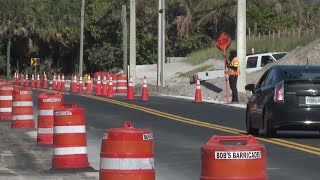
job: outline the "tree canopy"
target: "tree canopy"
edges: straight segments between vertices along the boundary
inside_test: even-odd
[[[67,74],[75,73],[78,69],[80,40],[80,20],[81,0],[0,0],[0,71],[4,75],[6,64],[6,55],[8,39],[11,43],[11,63],[12,71],[30,69],[29,61],[30,57],[39,57],[41,61],[40,69],[49,73],[54,72],[61,72]],[[210,47],[221,32],[226,32],[234,38],[236,32],[237,0],[166,0],[166,56],[185,56],[196,49]],[[127,5],[127,11],[130,12],[128,0],[86,0],[85,13],[84,72],[107,71],[115,67],[122,67],[123,60],[122,49],[122,30],[121,13],[122,5]],[[247,4],[247,28],[254,29],[258,32],[267,32],[271,30],[280,30],[294,28],[310,28],[320,26],[320,0],[309,1],[297,0],[249,0]],[[136,0],[137,32],[137,64],[149,64],[157,62],[158,8],[158,0]],[[129,26],[129,12],[127,18]]]

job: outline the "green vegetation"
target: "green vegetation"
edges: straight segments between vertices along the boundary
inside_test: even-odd
[[[221,51],[215,47],[210,47],[212,48],[206,48],[198,50],[195,51],[191,53],[187,56],[187,60],[190,64],[195,65],[201,64],[209,59],[214,59],[223,58],[224,55],[222,51]],[[236,49],[236,43],[232,42],[232,43],[229,48],[230,49]]]
[[[287,52],[291,51],[300,46],[305,46],[307,45],[316,39],[320,37],[320,33],[313,35],[305,36],[304,36],[300,38],[287,37],[270,39],[259,39],[255,37],[251,38],[252,39],[247,40],[247,53],[251,53],[252,48],[254,48],[255,52]],[[211,58],[212,59],[216,59],[223,58],[223,52],[214,47],[210,47],[212,48],[206,48],[194,51],[188,55],[188,62],[194,65],[197,65],[202,63],[206,61]],[[236,49],[236,41],[233,41],[231,45],[228,50],[232,49]]]
[[[5,74],[5,64],[8,39],[11,39],[11,61],[12,73],[16,70],[22,71],[30,69],[29,61],[31,57],[39,57],[41,62],[40,70],[44,70],[49,74],[55,72],[60,72],[67,75],[78,72],[80,33],[80,18],[81,0],[0,0],[0,74]],[[193,54],[189,56],[195,64],[210,57],[222,57],[222,53],[212,46],[221,32],[226,32],[235,40],[237,0],[166,0],[166,57],[184,57],[198,49],[212,48],[214,52]],[[85,10],[84,73],[92,73],[98,71],[107,71],[117,67],[121,68],[123,63],[121,10],[123,5],[127,6],[127,18],[129,26],[129,0],[86,0]],[[247,27],[251,29],[251,34],[266,33],[274,30],[319,28],[320,22],[320,0],[308,1],[310,3],[300,0],[249,0],[247,4]],[[158,0],[136,0],[137,54],[137,64],[151,64],[157,62],[158,30]],[[269,42],[258,40],[251,40],[257,51],[278,49],[277,45],[282,44],[283,50],[289,50],[298,45],[302,45],[309,41],[302,39],[294,40],[287,39],[283,41]],[[250,50],[252,44],[248,43],[248,50]]]

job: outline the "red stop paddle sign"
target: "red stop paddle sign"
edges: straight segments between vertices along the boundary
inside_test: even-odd
[[[226,51],[230,45],[232,40],[230,36],[227,34],[223,32],[219,37],[215,44],[216,44],[216,48],[217,47],[222,51]]]

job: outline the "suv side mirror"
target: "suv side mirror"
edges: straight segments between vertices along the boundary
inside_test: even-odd
[[[255,85],[253,84],[249,84],[245,86],[245,90],[249,91],[253,91],[255,89]]]

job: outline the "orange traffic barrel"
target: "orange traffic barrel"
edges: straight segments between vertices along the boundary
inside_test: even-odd
[[[54,120],[53,143],[53,148],[52,169],[68,169],[85,168],[89,168],[89,164],[87,154],[86,126],[85,121],[85,113],[83,108],[79,107],[75,104],[64,104],[63,108],[54,109]]]
[[[202,146],[201,151],[201,176],[200,180],[267,180],[266,165],[266,152],[265,147],[256,140],[253,136],[249,135],[250,136],[213,136],[206,144]]]
[[[0,79],[0,85],[7,84],[8,83],[7,80],[3,79]]]
[[[47,93],[43,93],[38,96],[38,124],[37,139],[37,143],[40,144],[50,145],[53,144],[53,128],[54,118],[53,113],[54,109],[61,108],[63,107],[63,96],[61,93],[51,92],[45,92]]]
[[[33,128],[35,127],[34,118],[34,111],[33,106],[32,91],[30,87],[23,87],[15,86],[13,92],[12,116],[11,127],[12,128],[19,128],[26,129]]]
[[[118,73],[120,74],[117,74],[116,87],[116,93],[122,94],[126,94],[127,92],[127,78],[126,74],[122,73]]]
[[[114,92],[116,92],[117,86],[116,88],[117,80],[117,74],[111,74],[108,76],[112,77],[113,88]]]
[[[106,131],[103,137],[100,156],[100,171],[99,175],[101,180],[155,180],[154,159],[154,145],[153,134],[151,130],[145,129],[138,129],[134,128],[131,122],[126,121],[123,128],[115,128],[106,130]]]
[[[7,120],[7,121],[11,120],[12,116],[12,103],[13,85],[11,84],[1,84],[0,87],[0,120]]]

